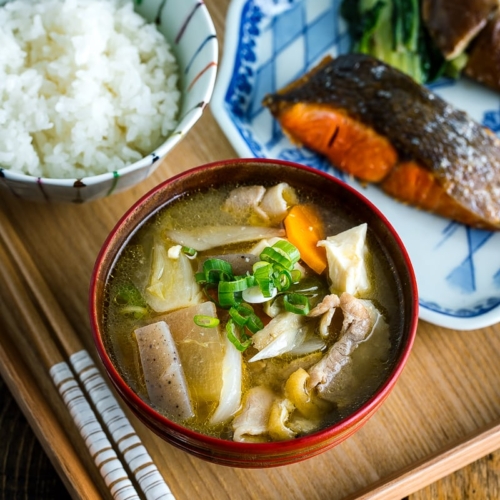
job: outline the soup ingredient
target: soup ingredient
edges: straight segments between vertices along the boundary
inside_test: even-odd
[[[264,103],[293,141],[326,155],[339,169],[371,183],[374,171],[380,172],[380,187],[398,200],[475,227],[493,230],[500,230],[500,141],[494,134],[399,71],[369,56],[362,54],[348,54],[335,59],[327,58],[309,73],[277,93],[266,97]],[[374,136],[389,142],[397,153],[392,164],[387,163],[387,151],[379,141],[380,148],[372,148]],[[351,135],[352,121],[362,124],[366,132],[363,136],[358,135],[358,129]],[[428,200],[429,184],[437,196]],[[425,189],[421,189],[419,182],[423,177],[428,181]],[[338,153],[345,158],[342,162],[336,161]],[[413,168],[407,169],[408,159],[412,160]],[[362,167],[351,171],[350,164]],[[342,121],[339,117],[349,116],[349,121]],[[406,186],[403,191],[396,190],[401,186]]]
[[[352,51],[369,54],[395,67],[411,76],[421,84],[427,78],[424,72],[425,54],[421,55],[419,48],[420,22],[419,0],[345,0],[341,6],[341,13],[349,24],[353,44]]]
[[[264,386],[257,386],[252,388],[246,393],[243,401],[242,410],[234,419],[232,423],[232,427],[234,431],[233,440],[239,442],[264,442],[268,441],[268,424],[272,406],[276,397],[273,392]]]
[[[287,380],[285,386],[285,393],[287,397],[302,415],[306,418],[316,420],[320,418],[327,408],[327,403],[315,396],[308,386],[308,382],[310,378],[309,372],[300,366],[296,371],[291,374]]]
[[[224,357],[222,367],[222,386],[219,403],[216,410],[210,418],[210,423],[212,425],[224,422],[231,418],[240,407],[242,392],[242,378],[243,362],[241,353],[232,343],[227,336],[224,336]]]
[[[163,320],[153,324],[142,327],[135,330],[147,391],[152,404],[175,416],[181,420],[192,418],[194,414],[180,357],[168,326]]]
[[[302,260],[317,273],[321,274],[327,266],[326,255],[324,249],[318,247],[318,242],[325,237],[322,223],[314,208],[310,205],[295,205],[289,211],[284,221],[287,237],[291,243],[297,247],[300,253]]]
[[[287,426],[287,424],[291,414],[295,408],[293,404],[290,400],[285,398],[286,399],[275,399],[272,404],[268,424],[268,432],[271,438],[276,441],[280,441],[294,438],[296,436],[297,432]]]
[[[252,337],[252,344],[259,352],[248,361],[252,362],[280,355],[290,351],[301,344],[305,338],[306,333],[305,318],[304,316],[288,312],[283,312],[275,317],[262,329]]]
[[[266,189],[266,192],[260,205],[260,207],[267,215],[271,224],[276,224],[282,221],[287,214],[289,207],[295,205],[298,201],[298,199],[294,189],[287,184],[283,182]]]
[[[153,152],[176,126],[180,99],[178,87],[178,65],[166,40],[153,23],[149,24],[133,10],[133,3],[129,0],[13,0],[0,7],[1,42],[0,73],[0,108],[2,112],[0,123],[0,165],[13,171],[39,177],[75,178],[115,171]]]
[[[289,207],[297,202],[297,197],[294,189],[287,184],[283,182],[268,188],[260,185],[246,186],[239,187],[232,190],[221,209],[239,216],[245,215],[251,219],[254,218],[272,224],[276,224],[282,221],[286,215]]]
[[[120,306],[120,312],[125,315],[133,315],[137,320],[143,317],[148,313],[147,304],[136,286],[130,282],[126,282],[119,289],[115,296],[115,303]]]
[[[193,275],[190,260],[185,254],[180,253],[177,258],[169,258],[167,248],[157,240],[153,246],[151,270],[148,283],[145,290],[145,299],[150,307],[157,312],[165,312],[174,310],[183,307],[187,307],[202,302],[201,291]]]
[[[337,295],[331,294],[324,297],[320,304],[313,308],[308,314],[309,317],[314,317],[321,316],[319,328],[319,333],[322,339],[326,339],[329,335],[329,328],[331,323],[337,307],[340,305],[340,301]]]
[[[457,78],[466,61],[466,57],[459,51],[446,60],[434,42],[438,41],[429,35],[426,24],[421,16],[421,2],[417,0],[343,0],[341,7],[341,14],[347,22],[352,42],[351,51],[370,55],[388,64],[409,75],[418,83],[427,83],[444,74],[450,77]],[[432,12],[432,18],[439,23],[439,13]],[[444,36],[441,25],[439,35]],[[462,12],[462,8],[453,10]],[[437,2],[430,0],[431,4]]]
[[[316,364],[309,371],[310,377],[307,382],[307,386],[310,390],[315,389],[319,394],[324,393],[335,378],[340,372],[343,366],[349,362],[352,353],[369,335],[373,330],[377,321],[377,317],[373,316],[368,308],[363,301],[357,299],[345,291],[340,297],[340,303],[344,316],[340,338],[330,349],[326,355]]]
[[[194,315],[201,315],[213,317],[217,317],[217,312],[215,306],[212,302],[205,302],[199,305],[183,308],[157,318],[167,323],[177,347],[193,404],[203,413],[213,410],[213,406],[218,404],[222,388],[222,371],[224,351],[219,326],[209,327],[200,327],[193,321]]]
[[[178,229],[166,230],[166,236],[176,242],[183,245],[192,247],[199,251],[203,251],[221,246],[258,240],[264,238],[270,238],[284,235],[284,230],[277,228],[253,226],[219,226],[215,225],[185,230]]]
[[[365,260],[366,249],[365,244],[367,228],[367,224],[365,223],[355,227],[321,241],[318,244],[326,249],[329,269],[328,273],[330,284],[330,289],[332,293],[347,292],[353,295],[357,295],[365,293],[370,289],[370,283],[368,278]]]

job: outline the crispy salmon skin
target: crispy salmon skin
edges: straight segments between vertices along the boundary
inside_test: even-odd
[[[338,168],[364,181],[377,182],[391,195],[404,202],[475,227],[500,231],[500,140],[489,130],[479,124],[406,75],[370,56],[362,54],[345,54],[334,59],[327,57],[314,69],[277,93],[265,96],[263,102],[293,142],[306,146],[326,156]],[[432,180],[432,203],[429,203],[429,191],[420,189]],[[413,168],[398,168],[400,164],[410,161]],[[430,174],[433,178],[421,183]],[[415,169],[423,169],[419,176]]]

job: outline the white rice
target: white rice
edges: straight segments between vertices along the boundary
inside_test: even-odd
[[[175,126],[180,98],[177,63],[166,41],[153,24],[146,24],[145,20],[133,11],[132,2],[119,0],[12,0],[0,9],[0,167],[34,176],[57,178],[75,178],[114,171],[140,159],[160,145]]]

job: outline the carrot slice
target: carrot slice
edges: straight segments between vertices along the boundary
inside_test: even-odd
[[[319,274],[323,272],[327,265],[326,250],[322,247],[317,247],[318,241],[324,239],[324,231],[322,221],[314,208],[309,205],[295,205],[289,212],[284,221],[287,237],[290,242],[298,248],[302,260],[312,269]]]

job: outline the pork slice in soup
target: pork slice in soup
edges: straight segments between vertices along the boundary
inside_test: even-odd
[[[262,442],[291,439],[313,432],[344,417],[372,396],[383,381],[398,341],[398,325],[390,326],[398,305],[392,290],[398,286],[383,251],[369,239],[369,227],[352,219],[342,206],[325,203],[284,183],[271,186],[257,185],[205,190],[187,196],[162,209],[153,220],[138,231],[123,251],[107,284],[106,332],[109,349],[120,372],[135,391],[162,414],[202,433],[239,441]]]

